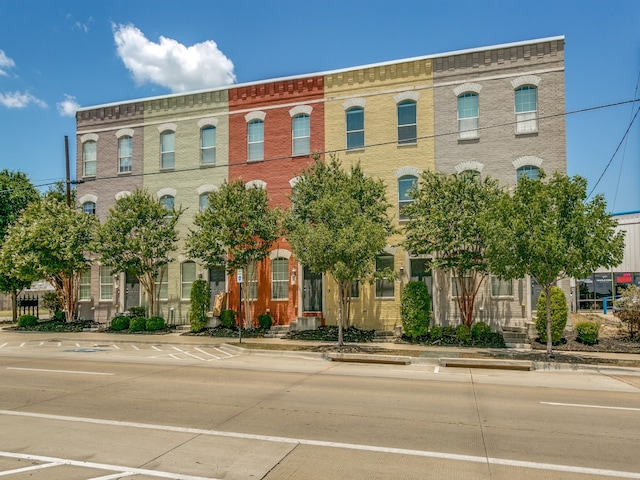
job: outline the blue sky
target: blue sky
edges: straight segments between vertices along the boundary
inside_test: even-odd
[[[640,71],[640,3],[635,0],[538,0],[534,2],[493,1],[327,0],[320,2],[279,1],[105,0],[0,0],[0,168],[25,171],[36,186],[65,178],[64,135],[69,137],[72,170],[75,157],[75,108],[197,89],[324,71],[417,56],[559,35],[565,35],[565,76],[568,174],[587,177],[590,192],[605,194],[610,212],[640,211],[640,117],[633,124],[626,139],[622,141],[640,102],[598,108],[639,98],[638,83]]]

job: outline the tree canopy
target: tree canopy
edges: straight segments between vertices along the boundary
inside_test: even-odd
[[[457,302],[462,322],[469,326],[472,324],[475,299],[481,285],[489,270],[485,252],[487,245],[487,240],[482,223],[482,216],[499,197],[501,191],[496,180],[487,177],[481,180],[466,173],[450,175],[425,171],[421,176],[417,186],[409,192],[414,201],[405,207],[403,212],[409,219],[405,225],[406,238],[404,242],[405,247],[413,254],[430,255],[432,267],[452,272]]]
[[[131,194],[117,199],[104,222],[99,226],[94,245],[94,250],[102,264],[111,268],[113,272],[127,272],[137,277],[145,292],[149,315],[157,315],[157,292],[156,284],[161,285],[165,266],[172,260],[172,255],[177,249],[178,232],[176,226],[179,219],[183,212],[181,208],[168,209],[161,201],[145,190],[138,189]]]
[[[491,211],[485,214],[486,233],[489,239],[487,255],[492,273],[506,279],[521,278],[528,274],[542,287],[547,299],[547,331],[551,331],[550,290],[563,277],[580,278],[589,275],[600,267],[610,268],[622,262],[624,247],[624,232],[616,232],[617,221],[606,211],[606,203],[602,195],[598,195],[588,202],[586,193],[587,183],[584,178],[577,176],[571,178],[557,172],[548,179],[542,171],[538,179],[521,178],[513,194],[503,196]],[[551,335],[547,339],[547,351],[550,355],[552,351]]]
[[[266,257],[274,243],[282,235],[280,210],[269,207],[266,189],[256,186],[246,186],[240,179],[230,183],[225,183],[217,190],[210,193],[208,207],[194,218],[194,229],[191,229],[185,244],[189,255],[200,260],[207,266],[225,265],[229,274],[253,266],[254,276],[256,271],[255,265]],[[245,311],[246,325],[250,326],[248,306],[249,295],[245,295]]]
[[[346,172],[337,157],[332,157],[329,162],[323,162],[316,156],[314,163],[299,176],[291,197],[292,205],[287,216],[287,237],[297,258],[314,273],[329,273],[338,284],[338,316],[339,344],[342,345],[342,330],[346,307],[352,281],[369,277],[374,273],[376,257],[382,253],[393,230],[388,212],[389,206],[385,194],[385,187],[382,181],[365,175],[359,164],[353,166]]]
[[[17,278],[27,281],[46,279],[54,288],[63,307],[67,320],[73,319],[76,313],[80,274],[91,266],[89,250],[97,222],[94,216],[85,214],[69,208],[65,204],[51,196],[30,204],[16,222],[9,229],[0,256],[0,265],[11,266]]]

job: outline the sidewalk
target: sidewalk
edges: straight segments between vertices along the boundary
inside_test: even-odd
[[[384,343],[347,343],[343,353],[339,352],[335,342],[308,341],[272,338],[243,338],[241,342],[238,338],[229,338],[187,334],[180,332],[161,334],[121,334],[101,332],[25,332],[10,330],[6,326],[0,328],[0,341],[30,341],[60,339],[81,342],[108,343],[133,343],[208,346],[225,344],[246,354],[298,355],[321,356],[328,360],[339,361],[357,361],[369,363],[391,363],[388,358],[395,357],[398,361],[392,363],[436,364],[444,366],[469,366],[476,368],[513,368],[530,364],[532,370],[541,369],[560,369],[595,368],[599,366],[635,368],[640,368],[640,354],[628,354],[600,352],[555,351],[552,359],[547,358],[545,350],[516,349],[512,348],[496,349],[488,349],[465,347],[430,346],[388,342]]]

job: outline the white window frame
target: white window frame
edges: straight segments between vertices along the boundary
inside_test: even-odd
[[[457,110],[459,139],[464,140],[477,139],[479,136],[479,94],[476,92],[464,92],[457,97]],[[477,112],[475,116],[462,116],[460,109],[460,101],[464,98],[471,98],[471,97],[475,98]]]
[[[538,132],[538,87],[535,85],[522,85],[514,90],[514,108],[516,119],[516,134],[529,134]],[[528,91],[535,90],[535,105],[533,109],[518,111],[518,92],[523,92],[526,90]]]
[[[303,112],[292,117],[292,156],[307,156],[310,152],[310,115]],[[296,125],[304,120],[303,126]]]
[[[513,298],[513,280],[503,280],[498,277],[494,275],[491,275],[491,297],[502,297]],[[506,293],[502,293],[502,289],[506,289]]]
[[[217,141],[217,130],[216,126],[212,125],[206,125],[201,128],[200,133],[201,139],[200,144],[201,149],[200,160],[201,165],[205,166],[216,165]],[[213,141],[211,145],[205,145],[205,131],[213,131]],[[208,161],[204,161],[206,157]],[[211,159],[208,158],[210,155]]]
[[[271,299],[278,301],[288,300],[289,296],[289,259],[282,257],[278,257],[271,260]]]
[[[402,214],[403,208],[413,203],[415,199],[411,198],[403,198],[401,195],[401,191],[400,187],[401,181],[406,181],[412,178],[412,184],[411,188],[415,187],[418,182],[418,177],[414,175],[404,175],[397,179],[398,191],[398,217],[399,221],[408,221],[409,217]]]
[[[133,137],[129,135],[124,135],[118,138],[118,174],[131,173],[133,164],[132,162],[133,150]],[[123,152],[123,148],[125,147],[128,142],[128,151]]]
[[[106,266],[101,265],[99,274],[100,276],[100,301],[113,301],[113,276],[111,273],[111,268]]]
[[[397,131],[398,137],[397,141],[398,145],[412,145],[417,144],[417,102],[411,99],[407,99],[400,102],[398,102],[396,107],[397,113]],[[400,124],[400,109],[409,105],[413,106],[414,119],[414,123],[410,123]],[[408,130],[413,129],[413,136],[407,139],[401,140],[401,131]]]
[[[192,286],[193,283],[196,279],[196,262],[189,260],[182,263],[180,268],[181,272],[181,300],[189,300]],[[185,271],[187,266],[193,270],[192,272]]]
[[[164,130],[160,135],[160,170],[169,170],[175,168],[176,153],[175,148],[175,130]],[[165,145],[165,138],[172,138],[172,146]]]
[[[95,177],[97,173],[97,141],[93,140],[89,140],[82,144],[83,160],[83,177]],[[90,146],[93,149],[90,152]]]
[[[91,269],[80,272],[79,285],[78,301],[83,302],[91,300]]]

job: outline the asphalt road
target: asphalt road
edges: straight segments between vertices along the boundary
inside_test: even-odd
[[[332,363],[315,356],[245,355],[214,346],[146,344],[86,344],[56,340],[0,340],[0,478],[21,479],[252,479],[555,479],[640,478],[640,372],[632,369],[612,368],[588,371],[544,371],[522,372],[437,367],[433,365],[404,366]]]

